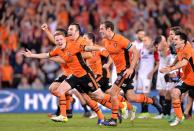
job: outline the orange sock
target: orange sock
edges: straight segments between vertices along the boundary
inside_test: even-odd
[[[175,99],[177,100],[173,100],[172,102],[174,110],[174,111],[176,115],[179,119],[182,119],[182,112],[180,99]]]
[[[60,114],[66,117],[66,97],[63,95],[62,94],[59,98],[59,104],[60,110]]]
[[[124,108],[124,106],[122,102],[125,102],[125,98],[123,96],[119,95],[118,94],[119,105],[119,109]]]
[[[119,101],[119,109],[120,109],[124,108],[124,104],[123,103]]]
[[[120,102],[125,102],[125,98],[123,96],[119,95],[118,94],[118,98]]]
[[[111,102],[107,101],[103,99],[104,100],[98,100],[96,101],[105,107],[109,108],[107,109],[112,109],[112,105]],[[119,109],[120,109],[124,108],[124,104],[121,102],[119,102]]]
[[[108,107],[106,108],[110,109],[112,108],[112,104],[110,102],[103,100],[98,100],[96,101],[105,107]]]
[[[111,102],[109,101],[111,101],[111,97],[110,94],[105,94],[103,100]]]
[[[104,119],[104,115],[102,114],[101,110],[96,111],[98,112],[94,112],[97,114],[99,120],[100,119]]]
[[[71,100],[72,95],[68,95],[70,94],[66,95],[66,110],[70,110]]]
[[[113,97],[112,99],[111,97],[112,109],[112,113],[111,118],[113,119],[117,119],[118,117],[119,101],[117,97]]]
[[[109,94],[105,94],[104,98],[102,99],[98,99],[97,102],[106,107],[109,109],[112,109],[112,105],[110,101],[110,95]]]
[[[123,96],[119,95],[118,98],[120,102],[126,102],[127,104],[128,110],[132,110],[132,104],[126,100],[125,99]],[[118,104],[120,105],[119,108],[120,110],[120,106],[122,109],[124,107],[123,103],[122,105]]]
[[[132,108],[133,108],[131,103],[129,102],[127,102],[127,104],[128,110],[132,110]]]
[[[98,106],[97,102],[91,99],[87,101],[88,106],[90,106],[90,107],[97,115],[99,119],[104,119],[104,116],[100,110]]]
[[[137,99],[136,100],[135,102],[140,103],[142,103],[153,104],[153,100],[152,99],[148,97],[143,94],[136,94]]]

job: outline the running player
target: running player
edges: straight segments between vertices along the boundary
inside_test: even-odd
[[[99,84],[102,91],[108,94],[110,94],[111,91],[110,90],[109,82],[110,74],[110,66],[112,63],[112,59],[111,59],[107,50],[103,50],[101,51],[92,51],[92,55],[94,56],[87,60],[87,63],[92,70],[96,76],[96,79],[98,83]],[[125,119],[129,118],[128,117],[128,111],[124,111],[126,110],[125,107],[126,105],[125,98],[120,95],[118,96],[119,102],[119,109],[123,110],[122,111],[122,117]],[[84,37],[89,45],[92,46],[96,45],[95,42],[95,38],[94,34],[90,33],[86,33],[83,37]],[[130,112],[131,116],[130,114],[131,117],[130,120],[134,120],[135,118],[135,116],[136,108],[133,106],[128,102],[127,101],[127,106],[129,111],[132,111]],[[99,102],[102,103],[103,105],[103,102]]]
[[[168,40],[169,45],[170,43],[170,48],[172,56],[173,56],[173,59],[175,59],[176,55],[176,50],[174,45],[174,41],[175,33],[179,31],[183,31],[183,30],[180,26],[176,26],[171,28],[170,29]],[[183,106],[183,102],[181,102],[182,112],[183,110],[187,120],[188,117],[188,119],[191,118],[192,114],[192,108],[188,109],[186,108],[192,107],[193,103],[192,101],[191,103],[191,99],[193,99],[188,95],[189,98],[188,99],[189,102],[187,103],[185,111],[184,112]],[[178,77],[179,79],[180,77],[180,75],[181,73],[179,68]],[[186,93],[182,94],[185,95],[185,94]]]
[[[86,41],[83,37],[80,36],[80,28],[79,24],[75,23],[73,23],[69,26],[68,30],[68,34],[71,40],[73,41],[77,44],[78,44],[77,46],[82,48],[85,47],[84,49],[88,51],[92,51],[90,49],[90,47],[95,47],[88,44],[90,44],[90,43]],[[104,106],[110,109],[112,105],[110,102],[110,95],[108,94],[100,94],[103,95],[104,97],[104,99],[98,98],[99,96],[97,95],[99,95],[97,92],[96,94],[97,96],[93,96],[91,97],[96,98],[98,99],[94,99]],[[123,108],[123,107],[122,103],[118,104],[121,105],[118,107],[122,108]],[[121,123],[121,118],[119,118],[119,119]],[[90,95],[94,95],[95,94],[90,94]],[[87,42],[87,46],[85,45]],[[84,46],[82,45],[83,43],[84,45]],[[106,88],[108,87],[103,87]]]
[[[118,77],[117,78],[117,79],[111,88],[111,96],[112,110],[112,114],[111,119],[108,120],[104,122],[104,125],[111,126],[116,126],[117,124],[118,110],[118,94],[122,88],[128,101],[131,101],[141,103],[145,103],[152,104],[158,109],[161,114],[162,110],[160,106],[155,98],[153,99],[146,96],[142,94],[135,94],[133,90],[133,87],[132,82],[135,72],[134,74],[134,69],[137,63],[139,54],[136,48],[131,44],[129,40],[122,36],[118,34],[114,33],[114,27],[113,23],[109,21],[106,21],[100,24],[100,31],[101,35],[104,39],[103,38],[103,43],[105,47],[108,51],[116,67]],[[130,50],[132,53],[132,60],[130,60],[129,53]]]
[[[74,43],[66,43],[66,40],[63,34],[58,32],[58,33],[55,34],[55,42],[57,46],[54,50],[49,53],[33,54],[29,51],[25,52],[22,53],[27,57],[36,58],[47,58],[59,55],[61,57],[57,59],[59,59],[65,63],[69,67],[73,67],[69,69],[73,71],[72,72],[73,75],[67,78],[66,77],[66,81],[63,81],[57,89],[55,94],[58,98],[59,96],[60,111],[61,111],[59,116],[53,117],[52,120],[56,121],[60,121],[64,122],[68,121],[66,114],[66,99],[65,95],[71,88],[72,87],[68,84],[69,82],[72,86],[73,87],[77,87],[77,85],[80,85],[76,83],[82,83],[83,90],[88,93],[91,91],[96,90],[97,83],[96,85],[95,80],[92,79],[92,75],[88,74],[85,75],[83,74],[87,73],[85,69],[83,68],[82,67],[76,55],[77,53],[81,53],[80,51],[80,47],[78,46]],[[103,121],[104,117],[99,109],[96,102],[91,104],[94,105],[93,108],[99,116],[100,120]],[[72,55],[71,54],[75,53],[74,56]],[[83,60],[81,56],[79,58]],[[93,73],[91,71],[87,71],[89,72]],[[83,75],[84,75],[83,77],[79,78]],[[86,66],[88,69],[89,70],[90,69]],[[88,80],[88,82],[85,81]],[[67,80],[68,82],[68,83],[66,82]],[[97,92],[100,93],[100,91]],[[89,101],[92,102],[94,101]],[[87,103],[90,104],[92,103]]]
[[[170,122],[170,126],[175,126],[179,124],[183,120],[183,116],[181,108],[181,102],[180,98],[181,94],[187,91],[189,91],[189,95],[192,96],[193,96],[194,88],[194,65],[194,51],[189,43],[188,44],[187,35],[184,33],[179,31],[175,33],[174,43],[175,41],[175,47],[177,51],[177,57],[174,62],[173,65],[165,67],[160,70],[161,73],[168,73],[171,71],[181,68],[183,72],[183,75],[180,80],[176,87],[171,90],[171,94],[172,102],[176,118],[171,124]]]
[[[61,68],[64,73],[65,74],[63,74],[55,79],[54,82],[50,85],[49,90],[52,92],[50,93],[54,92],[54,91],[62,82],[64,80],[69,76],[73,73],[72,72],[66,65],[62,64],[61,63]],[[86,102],[80,93],[76,90],[72,90],[71,92],[76,95],[77,98],[79,99],[82,106],[84,110],[84,115],[82,116],[86,117],[90,117],[91,114],[87,106]],[[70,118],[73,116],[72,111],[72,109],[70,109],[70,102],[72,98],[72,96],[69,92],[69,94],[66,94],[66,107],[67,117]],[[54,39],[53,35],[51,33],[48,28],[48,26],[45,22],[41,27],[41,28],[46,34],[50,41],[53,43],[55,42]],[[61,28],[58,28],[55,33],[60,32],[64,33],[65,36],[67,36],[67,31]],[[60,113],[60,110],[58,105],[58,108],[56,112],[57,117]],[[53,59],[52,57],[51,59]]]

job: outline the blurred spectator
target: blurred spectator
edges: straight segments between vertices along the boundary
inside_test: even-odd
[[[20,89],[30,89],[31,88],[28,80],[24,75],[23,77],[22,75],[21,80],[17,88]]]
[[[23,56],[18,53],[16,53],[15,58],[15,62],[12,62],[15,64],[12,65],[14,69],[13,85],[13,87],[15,87],[16,88],[20,82],[23,71],[23,67],[24,61],[23,60]]]
[[[43,65],[42,64],[42,69],[46,77],[46,83],[52,83],[53,79],[55,79],[57,70],[59,70],[59,67],[55,62],[51,61],[45,61]]]
[[[1,77],[2,83],[2,88],[10,88],[12,85],[13,69],[13,68],[9,63],[9,59],[5,58],[7,59],[3,60],[2,65],[2,67],[0,67],[0,72],[3,74],[1,75],[2,79]]]
[[[7,0],[9,1],[0,0],[0,50],[1,52],[0,57],[4,53],[8,57],[14,73],[12,81],[13,81],[13,87],[17,87],[23,75],[27,76],[28,81],[32,83],[37,78],[41,80],[44,84],[44,86],[48,85],[55,77],[55,73],[58,68],[57,64],[51,63],[46,60],[36,60],[34,66],[28,58],[23,59],[17,52],[26,48],[33,50],[37,53],[42,52],[47,52],[54,48],[50,44],[45,34],[41,31],[40,27],[43,23],[47,23],[52,33],[59,27],[66,28],[70,22],[76,22],[80,24],[82,33],[90,31],[95,33],[98,41],[100,37],[98,31],[98,27],[101,21],[110,20],[116,25],[115,31],[124,35],[132,41],[136,40],[136,32],[140,29],[144,30],[148,36],[149,36],[153,39],[160,34],[167,35],[169,27],[178,25],[183,27],[188,34],[190,41],[193,41],[194,31],[194,2],[190,0],[160,0],[162,1],[154,0]]]
[[[39,90],[44,89],[44,88],[43,84],[39,78],[36,78],[32,84],[32,89]]]

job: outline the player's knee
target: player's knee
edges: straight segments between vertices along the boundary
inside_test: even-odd
[[[95,100],[100,99],[99,95],[95,93],[90,93],[90,95],[89,96],[93,99]]]
[[[49,86],[49,90],[52,95],[54,91],[54,87],[53,86]]]
[[[174,88],[174,89],[171,90],[171,97],[175,99],[178,98],[179,98],[180,94],[180,93],[179,89]]]
[[[65,89],[65,87],[59,86],[58,90],[56,91],[61,95],[65,95],[66,94],[68,90]]]
[[[52,93],[53,91],[49,86],[49,92]]]

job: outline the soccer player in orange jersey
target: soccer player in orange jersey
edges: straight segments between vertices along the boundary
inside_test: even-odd
[[[96,76],[96,79],[98,83],[99,84],[102,91],[108,94],[110,94],[111,90],[111,86],[109,86],[110,70],[110,66],[112,63],[112,59],[111,59],[107,50],[103,50],[101,51],[92,51],[92,55],[94,56],[88,59],[87,58],[87,63],[92,70]],[[128,117],[128,111],[129,109],[131,111],[130,114],[131,117],[130,120],[134,120],[135,118],[136,109],[132,104],[128,102],[126,103],[125,99],[123,96],[119,95],[118,97],[119,101],[119,109],[121,109],[122,117],[125,119],[129,118]],[[100,46],[95,43],[95,37],[93,33],[85,33],[83,37],[86,39],[87,43],[91,46],[98,45],[96,46]],[[128,110],[126,111],[127,110],[123,108],[127,108],[128,106]],[[102,104],[105,102],[99,102]]]
[[[68,35],[70,40],[74,42],[75,42],[75,43],[78,47],[83,48],[82,51],[83,53],[83,50],[91,51],[90,48],[90,47],[94,47],[90,45],[89,46],[89,42],[87,42],[84,38],[80,36],[80,28],[79,24],[73,23],[71,24],[70,25],[68,29]],[[93,99],[94,97],[96,101],[97,101],[104,106],[108,108],[112,108],[110,107],[111,105],[110,101],[109,103],[110,99],[110,95],[108,94],[104,94],[106,93],[101,92],[100,88],[99,90],[102,94],[95,93],[91,94],[90,93],[90,97],[92,94]],[[119,107],[122,108],[121,105],[122,107],[122,102]],[[103,98],[98,96],[104,96]],[[120,116],[120,120],[121,122],[121,118]],[[105,86],[104,88],[106,88]]]
[[[95,101],[91,100],[91,98],[87,96],[87,95],[82,92],[83,91],[79,89],[81,89],[80,86],[77,86],[76,89],[79,90],[80,93],[81,91],[82,95],[86,101],[87,103],[91,108],[93,110],[97,113],[98,116],[100,116],[98,123],[99,124],[100,124],[100,120],[102,120],[102,116],[103,116],[100,111],[98,107],[97,108],[97,103]],[[48,29],[46,29],[46,25],[44,24],[42,25],[43,31],[44,29],[47,35],[50,39],[52,41],[54,41],[54,38]],[[83,42],[84,39],[80,39],[82,37],[79,37],[80,35],[79,30],[77,31],[78,30],[74,31],[78,34],[76,35],[72,35],[74,36],[78,36],[78,37],[79,39],[76,38],[77,39],[73,42]],[[73,90],[74,94],[76,93],[76,95],[79,99],[81,98],[77,96],[81,96],[77,94],[80,94],[75,90]],[[83,53],[85,54],[81,54],[85,56],[84,58],[89,56],[84,55],[87,53]],[[68,68],[64,68],[67,70],[67,69],[69,70],[71,69],[66,66],[64,66]],[[53,117],[50,119],[54,119],[59,117]],[[51,51],[53,52],[57,51],[55,50]],[[53,57],[49,58],[52,59],[53,59]],[[75,47],[79,47],[78,45]],[[63,81],[59,82],[61,83]],[[72,40],[71,43],[73,40],[72,38]],[[57,62],[56,59],[55,61]],[[79,26],[78,24],[77,26]],[[70,29],[72,29],[71,27]],[[70,45],[69,43],[68,45]],[[61,80],[63,79],[59,79]],[[71,91],[72,93],[72,90]],[[67,103],[66,104],[67,106]]]
[[[66,40],[63,34],[61,33],[56,33],[54,37],[55,37],[55,42],[57,46],[56,48],[49,53],[46,53],[34,54],[29,51],[25,52],[21,52],[27,57],[36,58],[48,58],[58,56],[58,61],[60,61],[67,65],[70,69],[72,71],[72,75],[60,84],[56,91],[56,96],[59,97],[59,101],[61,113],[60,115],[52,118],[51,119],[55,121],[59,121],[64,122],[68,121],[66,113],[66,99],[65,94],[70,90],[73,88],[77,87],[77,85],[80,85],[80,87],[84,87],[82,89],[83,92],[88,94],[92,92],[97,93],[99,93],[95,96],[98,96],[103,99],[104,96],[100,96],[101,92],[97,89],[98,87],[97,83],[96,83],[92,73],[86,65],[81,55],[81,48],[74,43],[70,42],[66,42]],[[103,114],[101,112],[98,107],[96,102],[91,100],[93,107],[93,110],[95,110],[101,121],[99,122],[102,122],[104,118]],[[92,104],[91,103],[87,103],[90,104]]]
[[[103,42],[104,46],[108,51],[116,67],[117,73],[117,79],[111,88],[111,96],[112,110],[112,114],[111,119],[108,120],[104,122],[104,125],[109,126],[116,126],[117,124],[118,110],[118,94],[122,88],[128,101],[132,101],[134,102],[152,104],[157,108],[160,113],[162,113],[162,111],[161,107],[155,97],[154,98],[154,99],[148,97],[142,94],[135,94],[133,90],[133,85],[132,85],[134,74],[135,76],[135,72],[134,70],[136,65],[139,58],[139,53],[135,47],[135,46],[130,43],[130,41],[123,36],[115,33],[114,31],[114,27],[113,23],[109,21],[106,21],[100,24],[100,33],[103,38]],[[129,50],[132,54],[132,61],[129,55]]]
[[[66,94],[66,107],[67,117],[70,118],[73,116],[72,111],[72,109],[70,109],[71,104],[71,100],[73,99],[71,94],[73,93],[80,101],[81,104],[84,110],[84,115],[82,116],[89,117],[90,117],[91,114],[87,106],[86,102],[80,93],[76,90],[72,90],[70,94]],[[60,64],[61,66],[61,68],[64,74],[56,78],[52,84],[50,85],[49,89],[52,94],[59,86],[63,80],[64,80],[69,76],[73,73],[72,72],[66,65],[62,64]],[[54,39],[53,34],[49,31],[48,26],[45,22],[41,27],[41,28],[46,34],[50,41],[53,43],[55,42]],[[65,36],[67,36],[67,31],[65,29],[59,28],[57,28],[55,33],[60,32],[64,33]],[[60,109],[59,106],[56,112],[57,117],[60,113]],[[53,60],[55,59],[51,58],[49,59]]]
[[[169,33],[168,42],[170,45],[170,49],[172,53],[172,54],[176,54],[176,50],[174,44],[174,40],[175,34],[178,30],[179,32],[184,30],[179,26],[174,26],[176,27],[171,27]],[[181,100],[181,107],[184,112],[185,117],[186,119],[190,119],[192,115],[192,110],[193,102],[192,98],[193,99],[192,97],[188,96],[188,99],[187,104],[185,110],[183,107],[183,103]],[[188,92],[182,94],[182,96],[183,96],[187,94],[187,93]],[[167,104],[169,103],[169,105],[171,105],[171,101],[170,100]],[[178,73],[180,76],[181,72],[180,74],[180,70],[179,68],[179,73]],[[170,107],[169,110],[170,112]]]
[[[188,43],[186,34],[180,31],[176,31],[175,34],[174,43],[175,41],[175,47],[177,51],[177,57],[174,62],[173,65],[165,67],[161,69],[160,70],[161,73],[168,73],[171,71],[181,68],[183,72],[183,74],[179,82],[176,87],[171,90],[171,94],[172,102],[176,118],[171,124],[170,122],[170,126],[175,126],[179,124],[183,119],[183,116],[181,108],[181,102],[180,98],[181,94],[187,91],[188,91],[189,96],[193,97],[194,95],[194,55],[194,51],[189,43]]]

